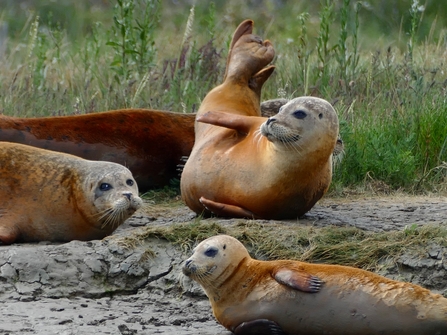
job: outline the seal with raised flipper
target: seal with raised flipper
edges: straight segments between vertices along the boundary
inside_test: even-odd
[[[200,284],[208,297],[215,317],[224,327],[236,334],[305,335],[319,335],[323,334],[340,335],[416,335],[436,335],[447,334],[447,299],[424,288],[410,283],[395,281],[365,270],[344,266],[321,264],[314,264],[291,260],[260,261],[251,258],[244,245],[234,238],[227,235],[217,235],[201,242],[193,251],[193,255],[184,262],[183,273]]]
[[[142,200],[138,195],[138,187],[130,171],[123,166],[112,162],[90,161],[71,155],[42,149],[16,143],[0,142],[0,243],[9,244],[16,242],[52,241],[64,242],[74,240],[87,240],[100,239],[110,234],[142,205]]]
[[[269,118],[261,117],[260,106],[261,87],[273,71],[273,66],[265,67],[273,60],[274,50],[271,43],[252,34],[253,22],[248,20],[241,23],[234,34],[228,58],[224,82],[209,92],[204,99],[197,113],[195,131],[195,144],[181,176],[181,191],[184,202],[197,214],[270,219],[296,219],[308,211],[326,193],[332,178],[332,156],[338,137],[338,119],[334,109],[326,100],[313,97],[299,97],[282,106],[278,114]]]

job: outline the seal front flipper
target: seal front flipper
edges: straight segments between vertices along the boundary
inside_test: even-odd
[[[251,128],[256,117],[250,116],[239,115],[230,113],[214,111],[209,111],[199,116],[195,119],[199,122],[210,124],[231,129],[235,130],[243,134],[248,134]]]
[[[311,293],[315,293],[319,291],[323,283],[319,278],[308,273],[307,272],[293,269],[284,268],[280,268],[273,273],[273,276],[278,283],[285,285],[293,289]]]
[[[237,335],[286,335],[286,333],[280,328],[278,324],[273,321],[266,319],[259,319],[251,321],[248,322],[244,322],[235,328],[233,332]]]
[[[237,218],[235,217],[244,218],[256,218],[252,212],[242,208],[238,206],[215,202],[211,200],[201,197],[199,200],[206,209],[210,211],[214,214],[218,216],[226,217],[230,217]]]

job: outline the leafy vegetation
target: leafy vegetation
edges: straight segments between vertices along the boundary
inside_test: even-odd
[[[439,1],[429,0],[422,4],[415,0],[411,4],[404,0],[359,2],[350,0],[328,1],[216,1],[190,6],[181,2],[164,2],[157,0],[117,0],[109,5],[101,1],[69,1],[45,2],[25,1],[7,1],[0,14],[0,111],[8,115],[29,116],[75,114],[130,107],[139,107],[188,112],[194,112],[205,94],[220,81],[232,32],[243,18],[255,19],[255,32],[273,42],[277,53],[275,74],[266,84],[263,99],[315,95],[334,103],[339,115],[341,135],[345,143],[345,157],[334,174],[333,192],[341,192],[346,188],[361,187],[372,180],[382,182],[388,189],[412,192],[440,192],[446,190],[447,120],[445,54],[447,39],[447,9]]]

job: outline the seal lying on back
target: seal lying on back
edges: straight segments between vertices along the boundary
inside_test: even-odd
[[[350,267],[333,265],[313,264],[290,260],[260,261],[251,258],[242,243],[232,237],[225,235],[218,235],[205,240],[195,248],[192,256],[184,262],[183,273],[199,283],[205,291],[210,301],[215,318],[226,328],[236,334],[307,335],[320,335],[324,334],[339,335],[436,335],[447,334],[447,299],[417,285],[391,280],[370,272]]]
[[[144,192],[152,188],[162,187],[169,184],[170,179],[178,178],[177,166],[183,157],[190,154],[194,141],[194,115],[163,111],[139,109],[125,109],[121,110],[79,115],[50,117],[28,118],[17,118],[0,115],[0,141],[21,143],[54,151],[69,153],[89,160],[108,161],[114,162],[128,167],[138,184],[140,191]]]
[[[0,242],[7,244],[15,242],[90,240],[102,238],[110,234],[143,204],[138,195],[138,187],[130,171],[123,166],[115,163],[90,161],[74,156],[15,143],[0,142]]]
[[[199,214],[215,214],[221,216],[272,219],[284,219],[297,218],[309,210],[326,192],[330,184],[332,176],[332,167],[331,158],[337,141],[338,131],[338,118],[332,106],[325,100],[312,97],[301,97],[292,100],[282,107],[277,115],[268,119],[260,116],[260,93],[262,85],[273,71],[273,67],[263,68],[273,59],[274,51],[269,41],[263,41],[252,33],[253,21],[244,21],[237,29],[233,37],[223,84],[215,88],[207,94],[197,113],[195,143],[190,156],[185,165],[181,178],[181,191],[184,202],[194,211]]]

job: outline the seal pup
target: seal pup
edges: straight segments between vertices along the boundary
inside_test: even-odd
[[[0,114],[0,141],[21,143],[54,151],[72,154],[90,160],[114,162],[128,167],[137,182],[141,192],[167,185],[171,179],[178,178],[177,165],[181,163],[182,157],[189,155],[194,143],[194,115],[163,111],[143,109],[125,109],[119,110],[79,115],[50,117],[24,118],[10,117]]]
[[[262,85],[274,70],[273,66],[265,68],[273,59],[274,49],[269,41],[265,41],[252,34],[253,22],[248,20],[240,24],[233,36],[223,83],[209,92],[204,99],[197,113],[195,129],[195,143],[190,156],[184,167],[181,179],[181,188],[182,198],[187,205],[198,214],[269,219],[296,219],[308,211],[326,192],[330,184],[332,176],[332,167],[331,158],[336,144],[338,132],[338,118],[332,106],[325,100],[312,97],[300,97],[292,100],[282,107],[276,116],[270,118],[260,117],[260,96]]]
[[[138,194],[138,187],[130,171],[122,165],[110,162],[90,161],[74,156],[15,143],[0,142],[0,241],[4,244],[10,244],[14,242],[53,241],[63,242],[67,241],[100,239],[110,234],[142,205],[142,201]]]
[[[447,299],[419,286],[409,283],[395,281],[367,271],[351,267],[334,265],[314,264],[290,260],[262,261],[252,259],[244,246],[235,238],[225,235],[217,235],[201,242],[193,251],[193,255],[185,261],[182,269],[184,274],[200,284],[208,297],[215,317],[224,327],[236,334],[343,335],[393,335],[436,335],[447,334]]]

